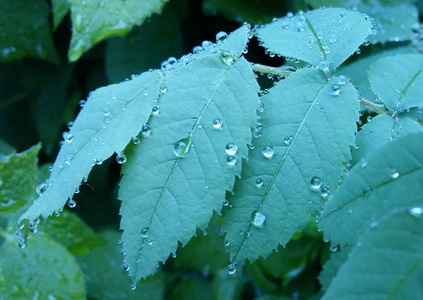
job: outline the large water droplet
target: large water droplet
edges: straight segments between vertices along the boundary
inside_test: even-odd
[[[220,53],[220,57],[221,59],[226,65],[231,66],[234,64],[236,59],[235,58],[231,52],[225,50]]]
[[[341,92],[341,88],[339,84],[332,84],[331,87],[331,94],[335,96],[339,95]]]
[[[49,185],[48,182],[44,182],[37,186],[36,191],[39,196],[41,196],[47,189]]]
[[[223,123],[221,119],[219,118],[215,118],[212,123],[213,127],[216,128],[221,128],[223,125]]]
[[[319,190],[322,185],[322,182],[320,178],[318,177],[313,177],[310,182],[311,184],[311,188],[314,190]]]
[[[266,218],[266,217],[263,213],[259,212],[255,212],[253,215],[252,225],[256,227],[262,227],[264,222],[265,222]]]
[[[409,209],[409,212],[412,216],[417,217],[421,217],[421,216],[423,213],[423,207],[415,206],[417,207],[413,207]]]
[[[294,139],[294,138],[293,136],[289,136],[284,138],[284,143],[289,146],[290,145],[291,145]]]
[[[154,115],[158,115],[160,111],[158,106],[154,106],[152,109],[152,114]]]
[[[236,273],[236,266],[233,264],[229,264],[227,269],[229,274],[232,275]]]
[[[67,203],[69,208],[74,208],[76,206],[76,202],[72,199],[69,199]]]
[[[261,188],[263,185],[263,180],[260,178],[259,178],[255,181],[255,185],[257,188]]]
[[[73,143],[72,142],[74,139],[74,135],[69,132],[63,132],[62,136],[63,136],[65,142],[69,143]]]
[[[221,31],[216,34],[216,42],[217,44],[221,44],[225,41],[228,36],[229,35],[225,32]]]
[[[180,158],[184,156],[187,153],[190,148],[191,142],[191,138],[189,137],[182,139],[175,143],[174,146],[174,153],[176,157]]]
[[[116,161],[120,164],[124,164],[125,163],[127,159],[124,153],[123,152],[119,153],[116,157]]]
[[[226,153],[229,155],[234,155],[236,154],[238,150],[238,146],[236,144],[232,143],[228,143],[225,148]]]
[[[149,125],[143,125],[141,131],[144,136],[150,135],[151,131],[151,129]]]
[[[236,164],[237,160],[234,156],[229,156],[227,159],[227,164],[230,166],[234,166]]]
[[[262,152],[263,156],[264,156],[269,159],[272,158],[275,152],[274,148],[271,146],[267,146],[262,149]]]
[[[161,84],[159,88],[161,90],[159,90],[161,94],[165,94],[167,91],[167,87],[163,84]]]

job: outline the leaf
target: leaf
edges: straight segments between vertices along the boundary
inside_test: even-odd
[[[332,281],[336,276],[340,268],[347,260],[351,250],[350,247],[345,246],[341,248],[342,249],[336,252],[330,254],[330,259],[323,265],[323,269],[318,278],[323,290],[326,291]]]
[[[328,80],[319,69],[301,69],[280,82],[261,98],[265,108],[262,114],[263,124],[260,137],[254,140],[254,150],[250,151],[249,162],[244,164],[241,176],[234,189],[234,196],[229,199],[234,206],[224,212],[225,219],[222,229],[227,232],[226,239],[231,243],[229,249],[234,263],[248,259],[253,261],[260,256],[265,257],[280,244],[285,245],[291,238],[294,233],[300,231],[309,221],[312,214],[317,212],[322,196],[327,197],[337,185],[343,162],[347,162],[350,157],[349,146],[353,144],[359,105],[356,91],[350,83],[335,77]],[[256,128],[255,137],[259,136],[260,129]]]
[[[44,1],[39,0],[33,1],[18,0],[14,1],[0,0],[0,25],[2,36],[0,40],[0,62],[4,62],[21,59],[28,56],[47,60],[51,62],[58,62],[58,57],[54,45],[49,27],[49,17],[50,10],[48,4]]]
[[[171,290],[171,299],[193,299],[212,300],[213,294],[213,284],[205,278],[199,277],[189,277],[187,276],[181,280],[177,286]]]
[[[261,44],[269,51],[287,57],[297,58],[303,60],[312,64],[327,72],[335,69],[350,56],[372,31],[373,25],[371,19],[367,16],[360,13],[338,8],[327,8],[298,14],[294,16],[291,14],[284,18],[276,20],[270,24],[260,27],[255,31]]]
[[[368,155],[376,151],[381,147],[390,141],[413,132],[422,132],[423,128],[415,121],[406,117],[395,120],[392,116],[386,115],[378,115],[371,120],[371,122],[366,123],[357,134],[357,143],[358,147],[357,149],[353,148],[353,164],[355,164]]]
[[[212,50],[197,58],[187,65],[178,67],[175,73],[170,72],[164,80],[163,92],[158,101],[159,113],[153,116],[148,124],[152,132],[126,153],[129,162],[123,166],[122,171],[124,175],[120,185],[119,197],[122,201],[121,212],[121,227],[124,231],[122,238],[127,262],[131,269],[131,276],[134,282],[154,272],[159,261],[164,262],[171,253],[175,253],[179,241],[185,245],[195,233],[197,227],[204,230],[212,216],[213,210],[219,211],[222,205],[226,190],[231,190],[234,182],[234,175],[239,175],[241,168],[241,159],[247,157],[247,143],[251,143],[251,129],[254,125],[258,86],[249,64],[243,57],[238,57],[245,48],[249,31],[246,25],[230,35],[225,43],[216,45],[223,50],[216,51]]]
[[[71,4],[69,0],[53,0],[51,1],[52,5],[53,21],[53,27],[55,31],[69,11],[71,6]]]
[[[122,268],[120,248],[117,242],[120,236],[119,231],[109,230],[105,230],[98,235],[105,240],[105,243],[96,247],[87,255],[77,257],[79,263],[84,272],[87,289],[87,293],[90,297],[98,299],[153,299],[163,299],[164,287],[163,278],[163,274],[160,273],[139,282],[135,290],[131,290],[131,280]]]
[[[120,153],[131,139],[138,134],[142,126],[147,120],[155,103],[154,100],[158,93],[161,81],[159,72],[146,72],[130,81],[101,88],[92,93],[75,121],[71,130],[64,133],[65,140],[52,169],[51,176],[44,186],[43,192],[35,204],[29,208],[19,220],[27,219],[34,220],[41,215],[45,218],[54,212],[58,212],[63,207],[67,200],[71,198],[83,179],[88,177],[88,173],[95,164],[100,164],[115,152]]]
[[[36,185],[37,166],[38,160],[37,156],[42,145],[39,144],[23,152],[19,153],[13,153],[6,156],[0,156],[0,214],[8,214],[12,212],[26,204],[34,193]]]
[[[96,44],[109,37],[115,35],[123,36],[136,25],[141,25],[145,19],[149,17],[154,13],[160,13],[167,0],[128,0],[124,2],[117,0],[111,0],[107,1],[101,0],[93,0],[89,1],[71,1],[72,36],[68,56],[70,63],[78,60],[83,53],[87,51]]]
[[[423,246],[423,238],[421,229],[423,225],[423,219],[412,215],[406,212],[399,212],[386,218],[377,228],[366,230],[359,244],[352,249],[348,259],[340,268],[337,275],[330,285],[322,300],[339,299],[421,299],[423,295],[421,286],[423,255],[421,250]]]
[[[423,103],[420,96],[423,92],[423,76],[421,76],[423,65],[423,55],[419,54],[402,54],[404,55],[391,56],[380,59],[371,65],[368,72],[370,84],[373,91],[387,107],[392,112],[396,111],[400,112],[413,107],[421,106]]]
[[[144,23],[142,27],[134,27],[125,38],[118,37],[108,40],[106,51],[106,66],[107,76],[110,82],[118,82],[123,80],[128,77],[128,74],[137,74],[142,71],[146,71],[152,68],[156,68],[170,56],[181,56],[183,52],[182,34],[177,13],[170,5],[165,7],[161,15],[153,15],[149,22]]]
[[[6,142],[4,140],[0,139],[0,159],[3,159],[4,156],[7,156],[16,152],[16,149],[12,146]]]
[[[421,195],[423,194],[423,154],[421,150],[423,146],[423,133],[412,133],[388,143],[366,157],[352,169],[345,178],[343,183],[330,200],[325,205],[321,217],[320,227],[324,232],[324,237],[330,239],[333,245],[351,245],[357,242],[358,238],[368,226],[375,226],[385,217],[398,208],[422,203]]]
[[[213,282],[213,299],[225,300],[223,299],[231,300],[242,299],[243,278],[240,274],[241,272],[234,274],[229,274],[226,268],[220,270],[215,274]]]
[[[30,241],[31,247],[20,249],[16,240],[12,234],[5,243],[0,247],[0,294],[7,299],[34,299],[32,298],[47,299],[53,297],[68,299],[85,299],[85,288],[83,280],[83,275],[73,256],[69,254],[65,248],[59,244],[49,240],[44,236],[39,235]]]

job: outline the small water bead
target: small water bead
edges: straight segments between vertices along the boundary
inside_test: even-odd
[[[318,177],[313,177],[310,182],[311,184],[311,188],[314,190],[319,190],[321,188],[322,184],[322,180]]]
[[[105,108],[103,111],[104,116],[106,116],[106,117],[110,115],[110,113],[111,113],[109,109]]]
[[[261,116],[257,116],[256,119],[256,125],[258,126],[262,126],[264,124],[264,120]]]
[[[263,102],[261,101],[258,102],[258,106],[257,110],[260,112],[264,112],[265,106]]]
[[[331,191],[329,187],[325,187],[321,189],[321,197],[325,199],[329,198],[331,194]]]
[[[217,128],[221,128],[223,125],[223,123],[221,119],[219,118],[215,118],[212,123],[213,127],[219,129]]]
[[[131,290],[135,290],[136,288],[136,284],[131,284],[130,286]]]
[[[255,185],[257,188],[261,188],[262,187],[264,182],[263,181],[261,178],[259,178],[255,181]]]
[[[290,145],[291,145],[294,139],[294,138],[293,136],[289,136],[284,138],[284,143],[289,146]]]
[[[151,129],[149,125],[143,125],[141,131],[141,133],[145,136],[150,135],[151,131]]]
[[[99,159],[93,159],[93,165],[101,165],[103,162],[103,160]]]
[[[259,212],[255,212],[253,215],[252,225],[256,227],[262,227],[266,219],[266,217],[263,213]]]
[[[147,244],[149,245],[153,245],[154,243],[154,241],[150,239],[151,240],[148,240]]]
[[[194,54],[198,54],[202,52],[203,50],[204,49],[200,46],[196,46],[193,48],[193,52]]]
[[[338,250],[338,246],[336,245],[331,245],[330,247],[330,251],[333,252],[337,252]]]
[[[269,159],[272,158],[275,152],[274,148],[271,146],[267,146],[262,149],[262,152],[263,156]]]
[[[140,142],[140,138],[136,137],[133,137],[132,139],[132,143],[135,145],[139,144]]]
[[[149,232],[150,228],[148,227],[144,227],[143,229],[142,227],[141,233],[142,237],[148,237]]]
[[[329,64],[327,60],[321,60],[317,63],[317,67],[323,71],[323,72],[328,73],[330,71],[329,66]]]
[[[423,213],[423,207],[415,206],[417,207],[413,207],[409,209],[409,212],[412,216],[417,217],[421,217],[421,216]]]
[[[234,155],[236,154],[238,150],[238,146],[236,144],[232,143],[228,143],[225,148],[225,152],[229,155]]]
[[[69,166],[71,164],[72,160],[73,159],[71,155],[66,155],[64,163]]]
[[[231,244],[229,240],[225,240],[224,244],[225,242],[225,246],[227,246],[227,247],[231,245],[229,244]]]
[[[236,164],[237,160],[234,156],[229,156],[227,159],[227,164],[230,166],[234,166]]]
[[[231,66],[234,64],[236,59],[235,58],[231,52],[225,50],[220,53],[220,57],[221,59],[226,65]]]
[[[124,164],[127,160],[127,159],[124,153],[123,152],[119,153],[116,157],[116,161],[120,164]]]
[[[341,89],[340,85],[336,84],[332,84],[331,87],[331,94],[335,96],[339,95],[341,93]]]
[[[158,115],[160,111],[159,108],[159,106],[154,106],[152,109],[152,114],[154,115]]]
[[[253,130],[253,134],[252,132],[254,138],[260,138],[262,134],[261,128],[257,127]]]
[[[390,177],[394,179],[398,178],[400,174],[399,173],[396,169],[392,169],[390,173]]]
[[[341,85],[345,85],[347,81],[347,80],[346,76],[342,75],[341,74],[338,78],[338,84]]]
[[[70,208],[74,208],[76,206],[76,202],[72,199],[69,199],[67,203],[68,207]]]
[[[36,191],[39,196],[41,196],[47,189],[49,185],[48,182],[43,182],[45,183],[42,183],[36,187]]]
[[[222,31],[221,31],[216,34],[216,42],[217,44],[221,44],[227,39],[228,35],[226,32]]]
[[[229,264],[227,268],[229,274],[232,275],[236,273],[236,266],[233,264]]]
[[[163,84],[161,84],[159,88],[159,90],[161,94],[165,94],[167,91],[167,87]]]
[[[197,128],[201,129],[203,126],[203,125],[200,121],[197,125]]]
[[[182,139],[175,143],[174,146],[174,153],[176,157],[180,158],[184,156],[188,151],[189,150],[191,145],[191,141],[190,137],[188,137],[183,139]]]
[[[69,132],[63,132],[62,137],[63,137],[65,142],[68,143],[72,143],[74,139],[74,135]]]
[[[213,45],[214,44],[210,41],[206,40],[202,42],[201,47],[205,50],[206,50],[212,47]]]
[[[229,205],[229,201],[226,199],[224,199],[223,204],[223,206],[228,206]]]

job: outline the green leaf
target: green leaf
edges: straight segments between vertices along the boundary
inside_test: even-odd
[[[371,122],[366,123],[357,134],[357,142],[358,148],[353,148],[353,164],[357,163],[367,155],[371,154],[390,141],[413,132],[422,132],[423,130],[422,125],[411,119],[406,117],[395,119],[389,115],[378,115],[371,120]]]
[[[133,28],[125,38],[118,37],[111,39],[107,42],[106,55],[106,66],[107,76],[110,82],[116,82],[123,81],[130,74],[137,74],[142,71],[146,71],[152,68],[156,68],[170,56],[181,56],[183,52],[182,34],[177,13],[171,5],[166,6],[161,15],[153,15],[149,22],[144,23],[143,26]]]
[[[12,212],[26,204],[34,194],[36,186],[37,166],[38,160],[37,156],[42,145],[39,144],[23,152],[19,153],[15,153],[5,156],[0,156],[0,214],[7,214]]]
[[[171,290],[172,294],[171,299],[193,299],[212,300],[213,294],[213,286],[211,282],[205,278],[199,277],[186,277],[181,279],[181,280],[177,286]]]
[[[243,278],[240,271],[234,274],[229,274],[226,268],[220,270],[215,274],[213,282],[213,299],[220,300],[233,300],[242,299]]]
[[[131,290],[131,280],[122,268],[121,257],[121,246],[117,243],[120,236],[119,231],[107,230],[100,233],[99,236],[105,240],[105,243],[94,248],[88,255],[80,256],[77,258],[85,275],[85,280],[87,288],[87,294],[92,298],[109,300],[122,299],[163,299],[164,288],[163,283],[163,275],[160,273],[139,282],[135,290]]]
[[[52,0],[51,3],[52,3],[53,23],[54,30],[56,30],[62,21],[69,11],[71,6],[71,4],[69,0]]]
[[[359,243],[352,250],[347,261],[340,268],[337,275],[330,285],[322,300],[341,299],[399,299],[423,299],[423,293],[421,289],[421,280],[423,272],[423,254],[421,250],[423,246],[423,237],[421,229],[423,225],[423,218],[415,216],[407,212],[400,212],[387,217],[377,228],[366,230]],[[420,213],[422,208],[418,208]]]
[[[229,199],[233,206],[224,212],[225,220],[223,228],[227,233],[226,239],[231,243],[229,248],[233,262],[240,262],[247,258],[252,261],[261,256],[265,257],[280,244],[285,245],[291,238],[294,233],[300,231],[309,222],[311,215],[316,212],[321,202],[321,197],[327,197],[337,185],[343,162],[347,162],[350,157],[349,146],[354,144],[354,134],[358,117],[359,103],[355,89],[350,83],[335,77],[328,80],[322,71],[315,69],[301,69],[280,82],[261,98],[265,108],[261,116],[263,120],[263,128],[255,130],[254,150],[250,151],[249,162],[244,164],[240,180],[235,185],[234,196]]]
[[[371,154],[367,156],[351,170],[340,187],[329,201],[325,205],[321,217],[320,227],[324,232],[325,237],[331,240],[333,245],[354,244],[366,228],[377,225],[382,219],[401,206],[405,207],[422,203],[423,185],[423,154],[421,150],[423,146],[423,133],[411,133],[386,144]]]
[[[20,220],[27,218],[33,220],[41,215],[45,218],[55,212],[59,212],[68,199],[71,198],[83,179],[88,177],[88,173],[95,164],[100,164],[115,152],[119,153],[124,149],[131,138],[137,136],[142,126],[148,119],[155,103],[154,100],[159,92],[161,80],[159,72],[147,72],[126,82],[101,88],[92,93],[75,121],[71,130],[64,133],[65,140],[53,166],[50,178],[45,184],[45,192],[41,194],[36,203],[22,216]]]
[[[303,60],[312,64],[327,72],[335,69],[350,56],[372,31],[373,25],[371,19],[367,16],[360,13],[338,8],[330,8],[312,11],[295,15],[289,15],[257,29],[256,33],[261,44],[270,52],[285,56]]]
[[[402,54],[404,55],[391,56],[380,59],[371,65],[368,72],[370,84],[373,91],[387,107],[392,112],[396,111],[400,112],[410,108],[423,105],[420,95],[423,93],[423,76],[421,76],[423,68],[423,55],[419,54]]]
[[[210,50],[187,65],[179,67],[176,72],[169,72],[164,80],[164,92],[158,100],[159,113],[152,116],[148,124],[152,131],[149,135],[127,152],[128,163],[122,167],[123,178],[120,185],[119,197],[122,201],[121,212],[121,227],[124,231],[122,239],[127,260],[134,282],[154,272],[158,262],[166,260],[170,253],[175,253],[179,241],[185,245],[195,233],[196,228],[205,229],[214,211],[220,211],[225,195],[225,191],[232,189],[236,175],[240,175],[242,158],[246,158],[248,150],[246,144],[251,142],[251,129],[254,125],[258,86],[249,64],[243,57],[239,57],[246,45],[249,30],[245,25],[230,35],[224,43],[216,45],[221,51]]]
[[[0,26],[1,30],[0,49],[0,62],[4,62],[8,61],[21,59],[28,56],[44,59],[53,62],[57,62],[58,58],[52,38],[49,26],[49,16],[50,10],[46,1],[38,0],[31,1],[19,0],[14,1],[0,0]]]
[[[3,159],[4,156],[7,156],[16,152],[16,149],[12,146],[6,142],[4,140],[0,139],[0,159]]]
[[[332,281],[336,276],[340,268],[347,260],[349,254],[351,250],[350,247],[345,246],[336,252],[330,254],[330,259],[323,265],[323,269],[319,276],[319,281],[322,286],[322,290],[326,291]]]
[[[15,238],[12,234],[5,243],[0,247],[0,294],[7,299],[46,299],[54,297],[65,299],[85,299],[85,287],[83,279],[83,275],[73,256],[69,254],[64,247],[48,239],[44,236],[39,235],[35,238],[29,240],[30,246],[23,249],[19,248]]]
[[[122,2],[121,0],[111,0],[107,1],[101,0],[92,0],[88,1],[71,1],[72,37],[68,55],[69,61],[73,62],[79,59],[82,54],[87,51],[96,44],[109,37],[115,35],[123,36],[136,25],[140,25],[149,17],[154,13],[160,13],[164,4],[168,0],[130,0]]]

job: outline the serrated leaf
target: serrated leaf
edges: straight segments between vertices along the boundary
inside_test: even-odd
[[[149,17],[154,13],[160,13],[167,0],[130,0],[122,2],[121,0],[91,0],[89,1],[71,1],[72,36],[69,50],[68,57],[71,62],[78,60],[80,56],[96,44],[109,37],[115,35],[123,36],[136,25],[140,25]]]
[[[357,144],[358,148],[353,148],[353,159],[352,163],[355,164],[368,155],[374,152],[387,143],[399,137],[415,132],[423,132],[423,129],[421,125],[412,119],[406,117],[395,119],[389,115],[378,115],[371,120],[371,122],[366,123],[357,134]]]
[[[224,212],[225,220],[223,228],[227,233],[226,238],[231,244],[229,248],[232,260],[237,263],[247,258],[252,261],[261,256],[265,257],[280,244],[285,245],[295,232],[299,231],[309,222],[311,215],[316,212],[321,200],[321,193],[329,193],[336,186],[343,162],[349,161],[350,155],[349,146],[353,144],[359,105],[355,89],[349,82],[341,81],[335,77],[328,80],[322,71],[315,69],[303,69],[294,73],[288,78],[280,82],[261,98],[265,108],[261,116],[264,120],[261,137],[254,140],[255,149],[250,152],[249,162],[244,164],[241,176],[234,189],[234,196],[229,199],[234,206]],[[273,147],[274,155],[269,155],[269,147]]]
[[[368,72],[370,84],[373,91],[387,107],[392,112],[396,111],[400,112],[413,107],[421,106],[423,102],[420,97],[423,92],[423,78],[422,74],[423,66],[423,55],[419,54],[402,54],[404,55],[391,56],[380,59],[371,65]]]
[[[44,1],[39,0],[35,1],[15,0],[16,1],[0,0],[0,26],[2,36],[0,40],[0,62],[4,62],[21,59],[28,56],[47,60],[51,62],[57,62],[58,58],[54,45],[49,26],[49,16],[50,10],[48,4]]]
[[[4,141],[5,140],[0,139],[0,159],[1,159],[5,156],[7,156],[16,152],[16,149],[11,145]]]
[[[258,86],[249,64],[243,57],[238,57],[245,47],[249,30],[244,26],[229,36],[224,44],[218,46],[229,50],[207,52],[187,65],[178,67],[176,73],[169,73],[163,82],[167,91],[158,99],[159,114],[153,116],[149,122],[152,133],[127,153],[129,163],[125,164],[122,170],[124,175],[120,185],[119,199],[123,200],[120,213],[122,216],[121,227],[124,231],[122,238],[127,260],[134,282],[154,272],[159,261],[165,261],[170,253],[175,253],[179,241],[185,245],[195,233],[197,227],[204,230],[212,216],[213,210],[219,211],[222,205],[226,190],[231,190],[234,182],[234,175],[239,175],[241,168],[241,159],[247,157],[247,143],[251,143],[251,129],[254,125]],[[232,148],[226,154],[225,147],[231,143],[236,144],[237,151]]]
[[[327,8],[298,14],[294,16],[288,16],[261,27],[255,30],[259,40],[266,49],[279,55],[300,59],[319,67],[324,71],[334,70],[352,54],[372,31],[373,25],[371,19],[367,16],[360,13],[338,8]]]
[[[69,0],[53,0],[51,1],[52,5],[53,21],[53,27],[55,31],[69,11],[71,6],[71,4]]]
[[[351,248],[346,246],[341,248],[342,249],[336,252],[330,254],[330,259],[323,265],[323,269],[320,274],[318,278],[323,290],[326,291],[332,281],[336,276],[340,268],[347,260],[349,255]]]
[[[413,216],[407,212],[399,212],[388,217],[376,228],[367,230],[363,235],[359,245],[354,246],[347,261],[340,268],[337,275],[330,285],[322,300],[341,299],[352,299],[357,300],[366,299],[421,299],[423,295],[421,286],[423,254],[421,250],[423,246],[423,237],[421,229],[423,225],[423,218]]]
[[[15,153],[5,156],[0,156],[0,214],[5,214],[10,213],[23,206],[29,201],[35,190],[36,184],[37,168],[38,158],[37,158],[41,145],[39,144],[23,152],[19,153]]]
[[[41,215],[45,218],[63,207],[67,200],[72,197],[76,189],[80,184],[82,179],[87,177],[93,165],[101,163],[115,152],[120,154],[132,137],[136,137],[142,126],[148,119],[155,103],[154,100],[159,92],[161,78],[159,72],[146,72],[130,81],[101,88],[92,93],[75,121],[71,130],[64,134],[65,140],[52,169],[51,175],[47,183],[48,188],[19,220],[27,219],[34,220]]]
[[[83,279],[83,275],[73,256],[67,252],[66,248],[40,235],[30,241],[31,246],[24,249],[20,249],[16,240],[12,234],[8,239],[0,248],[0,294],[7,299],[31,299],[35,298],[46,299],[53,297],[68,299],[85,299],[85,287]]]
[[[332,244],[349,245],[356,243],[359,236],[370,226],[376,226],[381,219],[400,207],[405,207],[422,203],[423,185],[423,154],[421,150],[423,146],[423,133],[412,133],[386,144],[365,158],[353,168],[345,178],[343,183],[330,200],[325,205],[321,217],[320,227],[324,232],[325,237],[331,240]]]
[[[117,231],[111,230],[106,230],[98,234],[100,238],[105,239],[105,243],[96,247],[87,255],[77,257],[85,276],[85,280],[87,288],[87,294],[91,297],[98,299],[113,300],[122,299],[163,299],[164,290],[163,275],[160,273],[139,282],[135,290],[131,290],[131,280],[122,268],[122,260],[120,251],[121,247],[117,244],[121,234]]]

